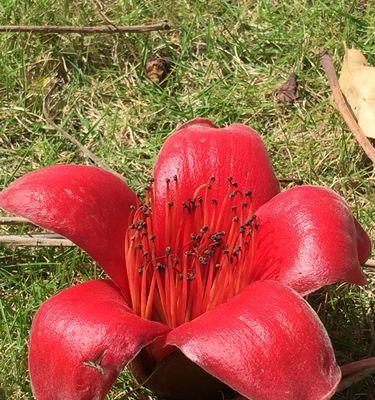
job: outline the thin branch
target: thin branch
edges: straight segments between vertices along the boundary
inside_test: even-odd
[[[332,92],[334,100],[337,106],[339,111],[346,123],[349,128],[355,136],[358,142],[361,146],[367,155],[372,161],[375,165],[375,150],[371,143],[362,130],[359,126],[350,109],[341,91],[334,66],[331,57],[325,49],[320,55],[320,60],[321,64],[325,71],[327,75]]]
[[[154,31],[167,30],[171,29],[171,25],[169,21],[163,21],[163,22],[154,24],[146,25],[120,26],[106,25],[90,26],[50,25],[44,25],[40,26],[34,25],[0,25],[0,32],[19,32],[42,33],[67,33],[90,34],[102,33],[106,34],[121,33],[141,33]]]
[[[14,246],[37,247],[47,246],[54,247],[69,247],[74,246],[74,243],[67,239],[63,237],[57,235],[43,234],[34,234],[32,235],[0,235],[0,245],[7,246]]]
[[[5,216],[0,216],[0,225],[34,225],[33,223],[25,218],[21,217]]]
[[[375,373],[375,357],[369,358],[347,364],[342,366],[341,369],[342,375],[343,377],[337,389],[337,392],[343,391],[352,385],[374,373]]]

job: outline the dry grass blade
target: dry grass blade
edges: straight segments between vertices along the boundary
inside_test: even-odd
[[[112,169],[103,161],[90,150],[79,142],[78,140],[55,123],[53,119],[50,114],[49,107],[49,103],[51,95],[56,86],[56,82],[44,97],[43,102],[43,113],[46,120],[48,124],[52,127],[63,137],[78,147],[82,154],[90,160],[97,166],[102,168],[114,174],[124,181],[126,180],[123,176]]]

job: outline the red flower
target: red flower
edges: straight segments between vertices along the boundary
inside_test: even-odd
[[[370,256],[370,239],[351,214],[345,202],[331,190],[312,186],[297,187],[281,193],[261,137],[249,127],[235,124],[220,130],[208,120],[196,119],[186,124],[167,140],[156,163],[154,177],[143,202],[115,175],[95,167],[66,165],[43,168],[19,179],[0,195],[0,206],[6,210],[26,217],[41,226],[62,234],[84,249],[101,264],[112,280],[96,280],[66,289],[44,303],[33,321],[30,343],[30,372],[34,394],[38,400],[63,399],[102,399],[120,372],[128,363],[140,381],[150,376],[146,384],[159,394],[172,399],[215,399],[218,391],[235,391],[254,400],[279,399],[330,399],[340,379],[340,373],[328,335],[317,316],[301,296],[338,281],[360,284],[366,283],[360,265]]]

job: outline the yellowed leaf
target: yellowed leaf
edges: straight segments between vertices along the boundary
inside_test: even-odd
[[[339,81],[340,87],[353,112],[357,119],[359,125],[367,137],[375,138],[375,67],[369,65],[365,57],[359,50],[353,49],[346,49]]]

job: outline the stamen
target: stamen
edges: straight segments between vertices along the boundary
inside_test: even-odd
[[[218,181],[214,175],[207,182],[197,187],[191,198],[181,199],[181,184],[177,175],[165,179],[166,199],[164,209],[164,226],[156,226],[153,213],[153,206],[155,202],[154,180],[149,181],[144,201],[137,194],[137,204],[130,206],[129,228],[126,233],[125,249],[126,272],[128,277],[131,308],[135,313],[146,319],[150,319],[164,323],[171,327],[175,327],[196,317],[237,294],[254,278],[254,255],[256,231],[259,227],[259,222],[253,212],[251,190],[241,191],[240,184],[231,177],[227,178],[227,192],[224,197],[216,198]],[[165,233],[165,238],[155,236],[156,228]]]

